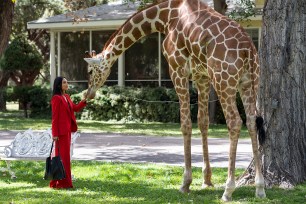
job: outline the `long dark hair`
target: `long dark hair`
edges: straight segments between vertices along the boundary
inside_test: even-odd
[[[56,77],[53,84],[53,96],[56,95],[62,95],[62,82],[65,77],[58,76],[60,77]]]

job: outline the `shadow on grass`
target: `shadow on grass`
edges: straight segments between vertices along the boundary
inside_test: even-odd
[[[89,161],[73,161],[73,171],[76,176],[73,189],[65,190],[55,190],[48,187],[49,182],[42,179],[44,166],[44,162],[14,162],[13,166],[18,178],[12,181],[7,174],[6,176],[0,175],[0,186],[0,203],[8,203],[13,201],[13,203],[116,203],[221,203],[220,199],[225,188],[221,187],[212,188],[201,190],[201,168],[194,168],[193,174],[194,180],[192,185],[190,194],[183,194],[178,191],[181,182],[182,172],[182,167],[160,166],[141,164],[108,163]],[[243,203],[303,203],[305,200],[305,184],[293,190],[287,190],[276,188],[266,190],[268,198],[260,200],[254,197],[255,191],[255,187],[243,187],[236,189],[233,195],[234,202]],[[226,173],[227,169],[213,168],[214,177],[213,181],[217,186],[221,186],[226,178]]]

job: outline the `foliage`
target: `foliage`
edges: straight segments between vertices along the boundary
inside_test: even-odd
[[[65,7],[70,11],[74,11],[83,9],[94,6],[98,4],[106,4],[110,1],[108,0],[63,0]]]
[[[32,30],[34,29],[28,30],[27,27],[27,22],[36,20],[42,18],[50,17],[51,16],[60,14],[64,12],[64,6],[61,0],[23,0],[21,1],[17,1],[15,7],[13,22],[12,33],[12,37],[14,38],[22,34],[27,35],[28,40],[34,40],[34,34],[36,33],[37,34],[42,32],[42,30]],[[40,41],[44,40],[46,44],[49,40],[45,34],[44,35],[40,35],[38,39],[35,39]]]
[[[49,89],[43,88],[39,86],[17,86],[15,87],[9,87],[6,89],[6,93],[7,101],[18,101],[22,106],[25,112],[25,116],[27,119],[28,115],[27,110],[30,109],[31,111],[29,116],[33,118],[40,117],[49,117],[50,115],[50,107],[49,103],[50,99],[50,95],[51,93]]]
[[[110,87],[104,86],[97,91],[97,94],[94,100],[88,104],[83,112],[77,115],[80,119],[103,120],[101,121],[115,120],[138,121],[172,122],[176,123],[180,122],[179,111],[179,104],[177,95],[174,89],[162,87],[153,88],[145,87],[140,88],[126,87],[120,87],[114,86]],[[197,122],[197,93],[196,89],[190,88],[191,117],[193,122]],[[217,112],[217,123],[225,123],[223,112],[219,104]],[[238,96],[237,100],[238,108],[241,113],[241,117],[245,122],[245,116],[241,100]],[[75,102],[80,101],[83,95],[82,93],[71,96]]]
[[[237,21],[242,21],[247,19],[248,18],[252,16],[255,16],[255,1],[251,0],[235,0],[234,3],[234,9],[228,14],[230,18],[231,18]]]
[[[14,95],[15,97],[22,106],[23,110],[24,108],[24,113],[26,118],[28,117],[28,113],[27,111],[28,109],[28,105],[30,101],[30,97],[29,90],[33,87],[27,86],[17,86],[15,87],[14,88]]]
[[[152,164],[138,164],[111,162],[91,161],[72,161],[72,172],[76,178],[73,189],[65,190],[53,190],[48,187],[48,181],[43,180],[44,162],[28,161],[16,161],[11,163],[13,169],[16,170],[17,179],[12,180],[7,173],[0,174],[0,203],[16,203],[20,204],[33,203],[69,203],[80,204],[103,203],[107,204],[114,203],[118,204],[125,203],[139,203],[143,204],[156,203],[222,203],[220,199],[224,190],[223,186],[226,180],[227,174],[227,168],[213,168],[212,180],[216,187],[204,189],[201,189],[202,177],[202,171],[200,167],[193,168],[193,174],[192,191],[187,194],[183,194],[178,191],[181,183],[183,168],[179,166],[160,165]],[[306,185],[302,184],[291,190],[276,188],[266,189],[268,197],[264,199],[255,198],[254,194],[255,190],[254,186],[241,187],[236,189],[232,203],[294,203],[304,203],[305,197]],[[235,173],[238,177],[243,171],[243,169],[237,169]]]
[[[43,65],[42,57],[39,51],[35,45],[27,40],[24,36],[19,36],[12,41],[7,48],[2,56],[0,60],[0,66],[3,70],[7,70],[13,73],[11,77],[14,82],[18,85],[32,85],[37,76],[38,76],[39,72]]]
[[[33,118],[42,117],[46,117],[50,116],[51,112],[50,106],[49,102],[51,97],[51,93],[49,89],[38,87],[40,86],[34,86],[30,91],[29,89],[30,101],[30,106],[31,112],[30,117]]]

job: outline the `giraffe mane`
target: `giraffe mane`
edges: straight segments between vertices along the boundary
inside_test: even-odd
[[[122,28],[136,15],[144,10],[148,9],[156,5],[169,1],[170,0],[166,0],[164,1],[160,1],[162,2],[157,1],[156,3],[153,3],[139,10],[127,19],[124,24],[121,25],[110,37],[106,42],[103,49],[101,50],[104,51],[105,49],[110,43]]]

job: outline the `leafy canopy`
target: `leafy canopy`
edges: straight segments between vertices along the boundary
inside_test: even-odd
[[[0,61],[0,65],[1,69],[10,71],[21,70],[39,70],[42,68],[43,64],[42,57],[36,46],[32,43],[23,37],[20,36],[16,38],[9,44]]]

